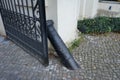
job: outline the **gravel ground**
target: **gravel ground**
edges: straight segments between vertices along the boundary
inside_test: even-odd
[[[96,36],[86,35],[84,35],[84,41],[82,42],[81,43],[79,47],[73,50],[73,55],[76,60],[80,66],[81,68],[81,69],[73,71],[71,70],[69,70],[62,66],[60,62],[59,61],[59,57],[49,55],[49,65],[48,67],[44,67],[41,63],[31,56],[30,55],[15,44],[12,42],[8,40],[6,40],[2,37],[0,37],[0,80],[120,80],[120,34],[110,33],[109,34]]]

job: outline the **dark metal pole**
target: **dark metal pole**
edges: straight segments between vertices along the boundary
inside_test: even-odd
[[[47,23],[47,31],[48,37],[50,41],[57,53],[60,57],[62,61],[62,62],[67,68],[73,70],[81,68],[79,66],[74,59],[72,55],[66,46],[63,41],[58,34],[54,28],[53,25],[54,24],[52,20],[48,20]]]

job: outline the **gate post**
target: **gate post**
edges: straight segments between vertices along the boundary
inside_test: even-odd
[[[54,24],[52,20],[48,20],[50,21],[47,21],[47,29],[48,37],[50,41],[57,53],[61,59],[61,60],[64,65],[65,66],[69,69],[74,70],[81,68],[80,67],[74,59],[72,55],[66,46],[63,41],[58,34],[54,28],[53,24]]]

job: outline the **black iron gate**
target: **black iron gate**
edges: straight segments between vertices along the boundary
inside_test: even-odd
[[[46,65],[48,64],[48,56],[47,41],[46,28],[45,11],[44,0],[0,0],[0,10],[3,21],[5,27],[6,33],[9,39],[13,40],[13,41],[21,46],[26,49],[33,53],[41,61]]]

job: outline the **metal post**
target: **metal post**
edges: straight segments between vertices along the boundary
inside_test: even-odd
[[[51,42],[57,53],[60,57],[62,61],[62,62],[67,68],[73,70],[81,68],[79,66],[74,59],[72,55],[66,46],[63,41],[60,37],[56,31],[53,26],[53,22],[54,21],[50,20],[48,21],[47,22],[47,31],[48,37]]]

